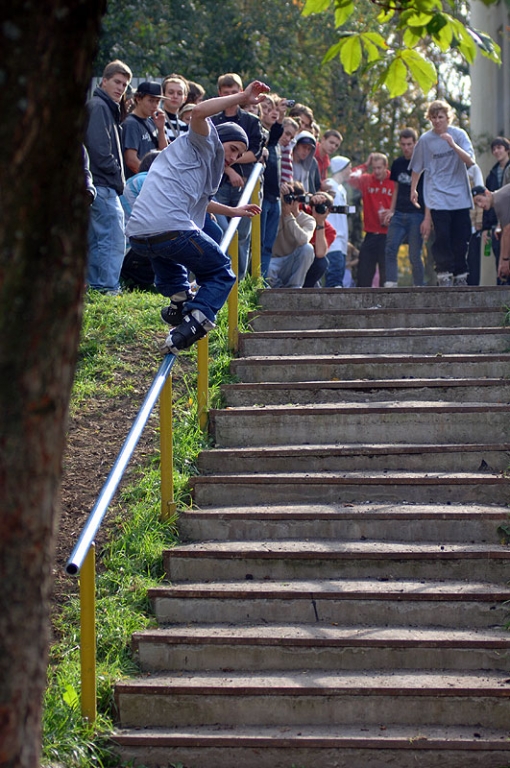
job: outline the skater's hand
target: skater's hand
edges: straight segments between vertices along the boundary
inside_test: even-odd
[[[258,205],[254,204],[246,204],[246,205],[235,207],[233,216],[248,217],[252,217],[261,214],[261,209]]]
[[[421,208],[418,201],[418,194],[417,190],[413,190],[415,191],[411,191],[411,193],[410,198],[413,205],[418,208]]]
[[[243,93],[243,99],[241,104],[249,105],[254,105],[263,101],[266,94],[270,92],[270,87],[261,81],[255,80],[250,83]]]
[[[430,214],[425,216],[420,226],[420,233],[422,237],[425,242],[429,239],[432,228],[432,220]]]

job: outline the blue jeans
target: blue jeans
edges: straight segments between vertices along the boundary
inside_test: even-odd
[[[330,288],[343,286],[343,280],[345,272],[346,254],[339,250],[336,250],[327,252],[328,265],[326,275],[326,287]]]
[[[305,243],[286,256],[280,257],[273,256],[268,269],[267,281],[271,288],[302,288],[307,272],[314,260],[314,251],[313,246],[309,243]]]
[[[424,264],[421,256],[423,240],[420,230],[424,215],[419,212],[406,213],[395,211],[391,220],[386,237],[385,255],[386,281],[398,283],[398,275],[397,256],[400,245],[407,239],[409,250],[409,258],[412,268],[413,282],[414,286],[424,286]]]
[[[191,301],[185,303],[184,308],[188,311],[199,310],[213,323],[219,310],[225,302],[236,279],[230,265],[230,261],[211,238],[201,230],[192,230],[177,232],[177,236],[159,243],[149,242],[150,237],[141,242],[130,239],[131,248],[136,253],[150,258],[155,272],[155,284],[161,294],[170,297],[177,293],[190,290],[188,270],[193,273],[200,288]]]
[[[260,222],[261,230],[261,241],[262,245],[261,252],[261,273],[263,277],[266,277],[272,254],[273,245],[278,231],[281,209],[281,204],[279,199],[274,202],[272,202],[264,198],[262,204],[262,210]]]
[[[251,219],[248,217],[242,217],[238,226],[239,274],[239,280],[243,279],[246,275],[248,264],[251,235]],[[222,183],[214,196],[214,200],[222,204],[237,207],[244,189],[243,187],[237,188],[226,182]],[[228,226],[230,219],[223,215],[215,214],[217,221],[224,233]]]
[[[98,186],[96,198],[90,207],[90,215],[88,235],[88,256],[87,283],[91,288],[103,291],[113,291],[119,289],[119,279],[125,254],[124,213],[118,194],[111,188]]]

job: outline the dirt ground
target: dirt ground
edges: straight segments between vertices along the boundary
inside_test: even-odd
[[[61,500],[61,516],[58,536],[55,568],[54,603],[55,609],[78,589],[77,578],[65,574],[65,565],[132,425],[134,419],[152,383],[152,378],[141,365],[141,375],[137,383],[136,392],[117,398],[96,399],[69,420],[67,447],[64,458]],[[129,464],[122,483],[126,483],[136,467],[145,461],[145,456],[158,449],[159,437],[156,431],[158,423],[158,406],[156,405]],[[115,498],[96,538],[97,548],[107,538],[115,513]],[[174,369],[174,383],[178,376]]]

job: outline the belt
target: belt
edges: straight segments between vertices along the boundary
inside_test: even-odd
[[[150,244],[154,244],[161,243],[166,241],[175,239],[181,235],[181,231],[168,231],[156,235],[144,237],[138,236],[132,236],[128,239],[136,243]]]

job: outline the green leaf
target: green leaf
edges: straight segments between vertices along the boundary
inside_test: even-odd
[[[403,36],[403,42],[405,46],[409,48],[413,48],[421,41],[422,37],[421,33],[417,29],[407,28]]]
[[[414,13],[407,18],[407,22],[408,26],[415,27],[420,27],[427,26],[433,17],[433,14],[429,13]]]
[[[379,48],[370,40],[365,35],[361,35],[362,43],[367,55],[368,62],[371,63],[380,60],[382,57]]]
[[[391,10],[382,10],[378,15],[376,18],[378,24],[383,24],[389,21],[393,18],[395,12],[392,8]]]
[[[430,90],[437,81],[437,73],[433,64],[422,56],[417,50],[404,50],[401,54],[403,60],[408,68],[411,75],[425,94]]]
[[[383,81],[389,91],[390,96],[393,98],[401,95],[405,93],[408,87],[407,82],[407,69],[401,57],[397,56],[391,63],[388,68]]]
[[[326,53],[322,61],[323,64],[328,62],[337,57],[340,53],[344,40],[342,40],[337,43],[331,46]]]
[[[467,31],[471,36],[477,46],[482,54],[496,63],[501,63],[501,48],[490,36],[482,31],[468,27],[467,26]]]
[[[338,5],[340,4],[335,4],[335,26],[338,27],[342,26],[350,16],[351,16],[355,9],[354,4],[352,0],[346,4]]]
[[[477,49],[474,41],[468,33],[466,27],[458,20],[450,16],[449,18],[453,29],[453,33],[456,40],[455,41],[459,50],[469,63],[473,63],[476,56]]]
[[[76,710],[79,705],[79,697],[77,692],[71,684],[67,684],[65,687],[64,692],[62,696],[63,700],[72,710]]]
[[[327,10],[330,6],[331,0],[306,0],[305,6],[302,11],[302,15],[306,17],[307,16],[317,13],[321,13]]]
[[[448,50],[452,44],[453,36],[453,30],[452,25],[448,23],[440,29],[437,33],[432,35],[433,39],[441,50],[444,52]]]
[[[359,68],[362,60],[362,50],[360,36],[354,33],[353,35],[343,40],[340,55],[341,62],[347,74],[351,74]]]
[[[361,38],[369,40],[374,44],[384,50],[386,50],[389,48],[388,44],[381,34],[374,32],[363,32]]]

